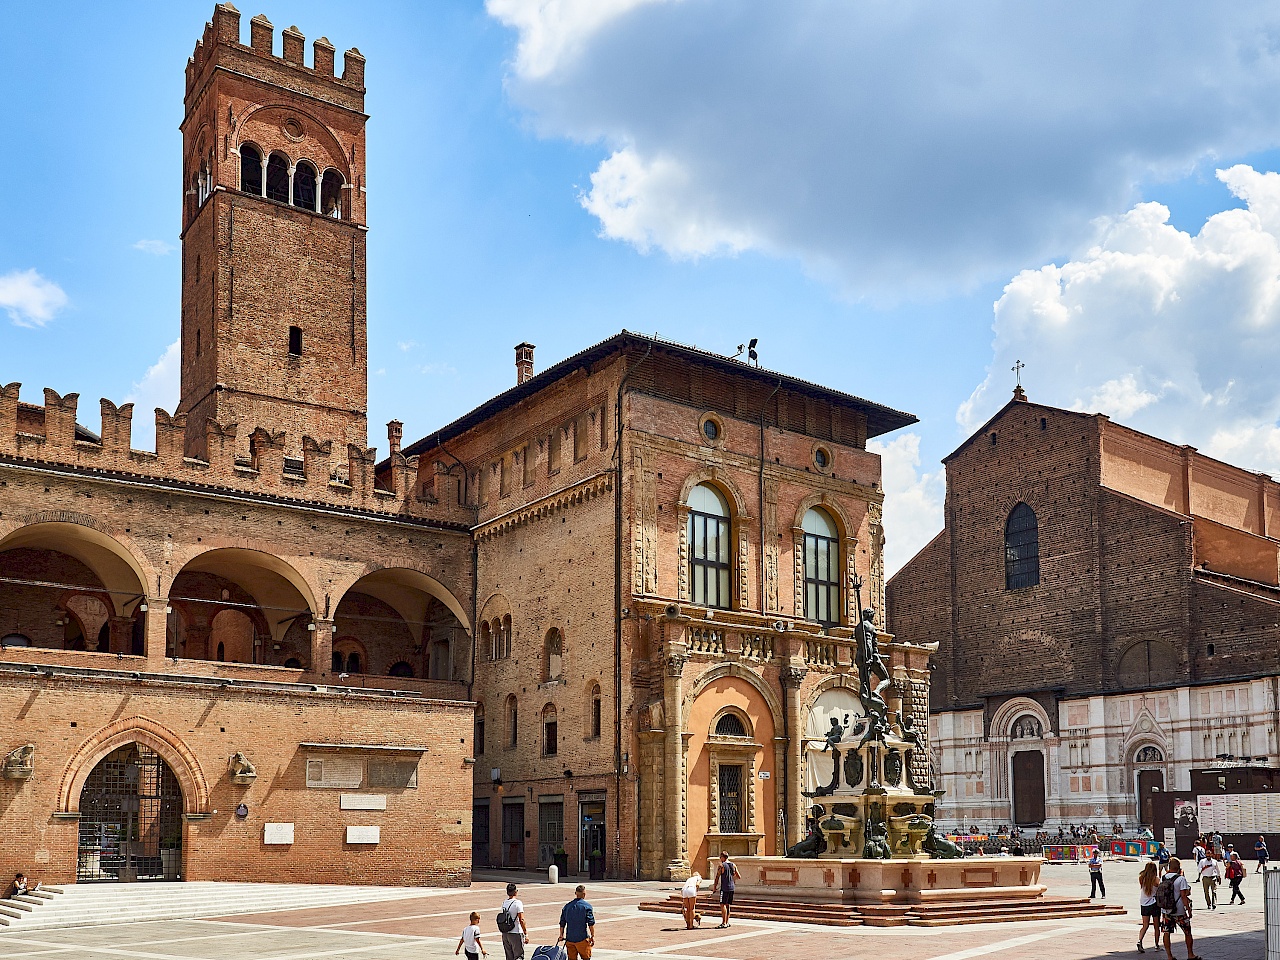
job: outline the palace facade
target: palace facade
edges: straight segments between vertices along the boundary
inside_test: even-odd
[[[392,420],[385,458],[367,446],[364,57],[351,48],[337,76],[333,45],[284,30],[254,16],[244,45],[238,10],[221,3],[188,64],[183,132],[181,401],[174,413],[156,409],[154,449],[134,448],[133,407],[101,400],[100,422],[84,425],[77,395],[45,390],[42,404],[22,400],[17,382],[0,389],[0,750],[0,808],[9,866],[53,880],[202,879],[463,884],[475,866],[535,868],[563,855],[574,872],[596,867],[610,876],[679,877],[720,851],[778,853],[803,832],[803,745],[855,697],[850,655],[857,597],[883,610],[880,463],[865,441],[915,421],[909,414],[726,357],[625,331],[535,374],[532,344],[516,347],[516,386],[410,445]],[[896,699],[925,726],[929,648],[885,638]]]
[[[1275,765],[1280,709],[1280,487],[1274,480],[1114,423],[1104,415],[1090,415],[1029,402],[1019,387],[1013,400],[948,457],[944,530],[888,582],[889,626],[901,640],[937,643],[931,687],[931,739],[940,771],[941,817],[980,825],[1153,824],[1151,801],[1158,792],[1191,789],[1191,771],[1228,759]]]

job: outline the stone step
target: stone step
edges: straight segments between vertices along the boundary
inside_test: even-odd
[[[733,906],[733,916],[745,919],[803,922],[832,926],[856,926],[862,923],[856,910],[851,906],[838,904],[813,904],[741,899],[735,899]],[[680,915],[683,911],[682,899],[673,894],[668,900],[640,903],[639,910]],[[702,896],[697,902],[697,908],[705,917],[718,916],[719,900]]]
[[[4,899],[0,901],[0,905],[9,908],[29,912],[33,910],[34,906],[28,902],[16,899]]]

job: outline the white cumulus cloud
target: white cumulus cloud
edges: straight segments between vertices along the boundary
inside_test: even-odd
[[[132,248],[152,255],[161,256],[167,255],[175,249],[174,245],[166,241],[153,239],[141,239],[133,244]]]
[[[885,493],[884,524],[886,535],[885,556],[886,576],[892,576],[942,529],[945,494],[945,471],[941,468],[931,473],[921,471],[920,436],[913,432],[900,434],[890,441],[868,441],[867,449],[882,456],[882,487]]]
[[[67,296],[57,284],[43,277],[34,268],[0,274],[0,307],[6,311],[14,324],[26,327],[43,327],[69,302]]]
[[[150,366],[142,378],[135,382],[123,402],[134,403],[137,412],[148,414],[158,406],[171,414],[175,412],[180,396],[181,355],[180,350],[180,341],[173,341],[156,362]]]
[[[561,63],[579,54],[592,35],[637,6],[666,0],[485,0],[489,14],[521,32],[515,65],[524,76],[544,77],[554,72]]]
[[[1280,144],[1280,6],[1255,0],[1222,5],[1176,0],[1158,6],[1085,0],[1068,6],[982,0],[959,5],[917,0],[883,3],[826,0],[488,0],[488,13],[518,32],[508,90],[542,134],[600,145],[603,154],[582,202],[609,238],[683,257],[751,249],[800,260],[809,271],[854,294],[925,295],[1007,275],[1029,262],[1045,262],[1088,241],[1094,217],[1126,208],[1144,181],[1179,178],[1199,164]]]
[[[1212,455],[1244,467],[1280,474],[1280,182],[1280,176],[1240,165],[1218,171],[1218,179],[1248,206],[1215,213],[1195,235],[1170,226],[1168,209],[1157,203],[1140,203],[1123,215],[1098,222],[1097,242],[1073,261],[1021,272],[1010,281],[994,308],[994,357],[986,379],[960,408],[956,417],[964,429],[974,429],[1008,399],[1014,361],[1024,360],[1023,383],[1031,400],[1104,414],[1175,443],[1189,443]]]

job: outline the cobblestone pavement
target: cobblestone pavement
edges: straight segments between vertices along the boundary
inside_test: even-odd
[[[1002,960],[1085,960],[1136,956],[1138,863],[1108,862],[1105,873],[1110,900],[1129,908],[1128,916],[1092,920],[1042,921],[935,928],[826,928],[797,924],[738,920],[729,929],[686,932],[677,916],[638,912],[637,903],[674,891],[674,884],[609,882],[588,885],[598,920],[596,958],[611,960],[661,956],[675,960],[843,960],[857,957],[878,960],[968,960],[993,955]],[[485,943],[495,960],[504,956],[493,920],[503,898],[503,879],[485,879],[464,890],[425,890],[421,898],[206,920],[164,921],[0,935],[0,957],[58,960],[107,960],[114,957],[147,960],[436,960],[453,957],[457,939],[471,909],[481,912]],[[1193,925],[1198,955],[1208,960],[1262,960],[1264,955],[1261,883],[1252,874],[1245,883],[1247,905],[1205,910],[1198,885]],[[572,885],[551,886],[531,879],[521,885],[533,945],[555,940],[560,905],[572,895]],[[1085,866],[1047,865],[1042,873],[1052,895],[1085,896],[1089,885]],[[1181,960],[1187,955],[1180,938],[1174,945],[1174,956]]]

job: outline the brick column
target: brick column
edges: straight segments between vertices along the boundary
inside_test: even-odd
[[[148,609],[143,613],[145,630],[145,646],[146,656],[149,661],[163,661],[167,653],[167,636],[168,616],[166,612],[167,602],[164,598],[147,597],[144,601]]]
[[[681,676],[687,657],[684,643],[668,644],[669,653],[665,664],[664,687],[665,737],[664,750],[665,781],[666,787],[664,825],[664,844],[669,880],[688,878],[690,868],[685,855],[685,800],[687,787],[684,769],[684,757]]]
[[[315,629],[311,634],[311,658],[310,671],[315,674],[324,674],[329,672],[332,665],[333,634],[334,620],[328,620],[314,619]]]
[[[803,720],[801,708],[801,686],[808,672],[805,666],[792,663],[783,667],[780,674],[784,697],[784,706],[789,734],[786,745],[785,761],[787,773],[785,800],[786,825],[785,844],[788,849],[803,838],[806,821],[802,795],[804,753]]]
[[[109,628],[109,648],[112,653],[128,655],[132,653],[132,634],[133,622],[132,618],[112,616],[108,618]]]

